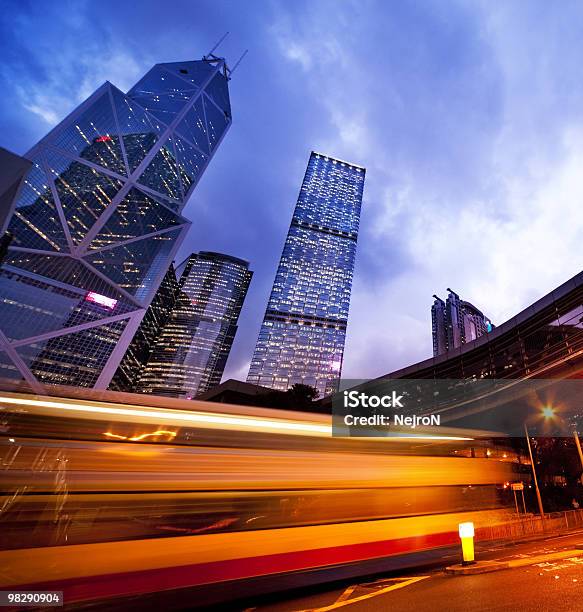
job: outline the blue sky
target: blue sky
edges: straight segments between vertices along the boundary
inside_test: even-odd
[[[245,378],[273,278],[310,150],[320,151],[366,166],[367,176],[343,376],[367,379],[431,356],[430,307],[433,293],[444,296],[449,286],[500,323],[582,269],[583,218],[583,3],[460,1],[389,2],[369,0],[220,1],[0,1],[0,145],[22,154],[106,79],[126,91],[154,63],[200,58],[226,30],[232,32],[220,49],[232,63],[247,47],[250,51],[230,82],[234,124],[184,212],[194,222],[180,256],[202,249],[221,251],[250,260],[255,273],[225,376]]]

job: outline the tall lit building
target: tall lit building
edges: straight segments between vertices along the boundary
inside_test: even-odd
[[[365,168],[312,151],[303,181],[253,356],[247,382],[284,391],[294,384],[300,383],[314,386],[322,396],[336,391],[341,373],[365,175]]]
[[[237,322],[252,275],[248,262],[228,255],[205,251],[192,255],[177,269],[180,274],[179,289],[174,307],[166,324],[159,334],[147,363],[143,369],[135,390],[139,392],[182,398],[193,398],[199,394],[219,385],[237,329]]]
[[[448,288],[448,299],[444,301],[434,294],[434,302],[431,309],[433,344],[433,354],[436,356],[463,345],[491,331],[494,327],[489,319],[478,309],[470,303],[460,299],[459,295]]]
[[[42,383],[67,384],[106,389],[138,327],[190,224],[180,213],[232,122],[228,86],[229,72],[224,60],[212,55],[200,61],[159,64],[153,67],[126,95],[107,81],[25,155],[32,163],[16,201],[14,211],[0,231],[7,229],[13,237],[0,271],[0,378],[23,379],[40,391]]]

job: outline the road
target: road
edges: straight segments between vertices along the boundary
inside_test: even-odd
[[[248,602],[242,610],[257,612],[295,612],[299,611],[326,612],[338,609],[353,612],[392,611],[438,612],[442,610],[449,612],[486,612],[505,611],[570,612],[583,606],[583,549],[577,550],[577,545],[583,545],[583,531],[574,534],[510,546],[491,547],[480,550],[477,559],[508,561],[516,567],[495,572],[468,576],[448,576],[442,569],[426,572],[394,574],[337,586],[332,589],[323,588],[306,595],[295,593],[255,602]]]

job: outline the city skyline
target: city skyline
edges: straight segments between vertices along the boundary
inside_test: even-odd
[[[485,3],[427,3],[422,12],[413,2],[385,8],[379,3],[348,3],[344,12],[336,12],[331,4],[287,6],[276,2],[242,12],[222,3],[179,3],[165,15],[146,2],[138,15],[122,2],[100,8],[59,2],[44,10],[14,3],[10,11],[17,17],[2,31],[7,61],[0,74],[6,95],[2,102],[2,145],[22,153],[104,79],[128,87],[155,61],[180,59],[211,48],[226,29],[232,31],[220,51],[236,59],[247,46],[251,49],[231,83],[238,112],[227,149],[221,150],[185,216],[197,218],[179,259],[189,251],[205,249],[236,253],[253,263],[256,272],[226,376],[244,380],[307,154],[312,148],[357,161],[369,169],[343,374],[350,378],[377,376],[432,355],[427,313],[433,288],[450,286],[471,299],[499,324],[582,269],[576,254],[580,230],[579,133],[583,125],[583,89],[576,78],[581,8],[573,6],[550,13],[542,3],[492,8]],[[200,29],[183,27],[183,23],[204,14]],[[65,6],[66,23],[57,28],[53,22]],[[368,58],[366,70],[361,69],[361,57]]]

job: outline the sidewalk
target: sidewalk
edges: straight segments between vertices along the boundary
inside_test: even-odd
[[[491,548],[492,542],[484,542],[476,544],[476,563],[471,565],[457,565],[448,566],[445,571],[447,574],[460,575],[470,575],[486,573],[507,569],[517,568],[540,563],[583,557],[583,530],[579,529],[561,534],[552,534],[548,533],[509,542],[507,541],[498,542],[496,547]],[[512,548],[516,547],[519,552],[523,546],[546,541],[555,547],[550,550],[530,551],[534,554],[503,555],[500,559],[500,552],[512,552]],[[564,543],[561,543],[564,538],[566,547],[564,550],[555,550]],[[490,544],[490,548],[485,547]]]

